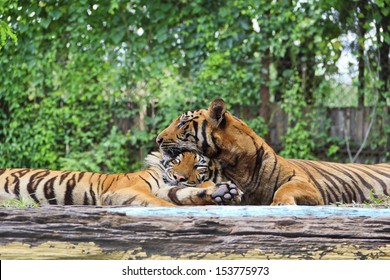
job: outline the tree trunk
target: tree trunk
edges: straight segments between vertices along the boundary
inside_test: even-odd
[[[379,66],[380,64],[379,78],[382,83],[380,99],[382,102],[386,102],[386,95],[390,89],[389,87],[390,79],[390,44],[385,40],[380,38],[383,36],[384,37],[386,33],[390,33],[388,29],[390,24],[390,13],[385,17],[382,13],[382,18],[380,24],[377,24],[377,43],[379,47],[379,53],[380,57]],[[387,7],[389,10],[390,6],[387,3]],[[382,28],[382,32],[380,31]]]
[[[10,209],[0,208],[0,259],[163,259],[355,259],[390,259],[390,209],[366,209],[331,207],[300,207],[228,206],[187,207],[125,207],[117,207],[51,206],[31,209]]]
[[[367,1],[359,1],[357,14],[358,18],[358,37],[359,35],[357,47],[358,45],[358,72],[359,70],[358,77],[359,84],[358,89],[358,107],[363,109],[364,105],[364,100],[365,80],[364,73],[365,69],[364,54],[365,30],[364,26],[366,13],[365,2]]]
[[[377,43],[379,50],[379,64],[380,68],[379,73],[379,81],[381,82],[381,86],[379,90],[379,101],[384,107],[383,113],[383,117],[382,132],[386,134],[386,127],[389,123],[390,113],[390,106],[387,106],[387,98],[390,97],[390,44],[384,39],[385,33],[389,34],[388,28],[390,24],[390,14],[386,15],[381,14],[382,18],[381,21],[376,23]],[[385,150],[390,150],[390,137],[387,137],[387,149]],[[390,8],[390,4],[385,4],[385,6],[388,10]]]
[[[266,124],[269,125],[270,121],[271,112],[270,107],[270,91],[269,87],[270,75],[270,52],[269,48],[267,48],[262,59],[261,60],[262,69],[261,74],[262,78],[262,82],[260,90],[260,97],[261,103],[259,111],[259,115],[263,118]],[[269,135],[263,135],[266,141],[269,140]]]

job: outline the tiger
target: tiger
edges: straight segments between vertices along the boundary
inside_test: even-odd
[[[74,171],[60,171],[44,169],[16,168],[0,169],[0,202],[12,199],[29,198],[40,205],[46,204],[59,205],[122,205],[157,206],[229,204],[236,204],[240,199],[240,195],[235,185],[230,182],[223,182],[218,161],[209,159],[202,155],[192,152],[181,153],[171,160],[163,160],[160,152],[153,152],[148,155],[145,160],[147,168],[139,172],[118,174],[109,174]]]
[[[327,205],[337,203],[362,203],[368,201],[373,197],[388,196],[390,192],[390,164],[386,163],[370,165],[351,163],[339,163],[297,159],[287,159],[277,155],[273,149],[244,122],[227,111],[225,102],[221,99],[216,99],[210,104],[208,109],[201,109],[184,113],[177,118],[155,138],[164,158],[173,158],[178,152],[189,151],[196,151],[210,158],[219,160],[224,165],[223,172],[225,177],[236,185],[244,194],[241,204],[270,205]]]

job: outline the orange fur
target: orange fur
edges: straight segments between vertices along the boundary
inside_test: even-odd
[[[355,164],[344,164],[292,159],[285,159],[275,153],[271,147],[242,121],[226,111],[226,105],[220,98],[211,103],[209,108],[186,112],[173,121],[167,128],[160,133],[156,139],[164,156],[168,158],[173,157],[178,153],[186,150],[199,152],[211,158],[220,160],[225,167],[223,171],[226,178],[236,184],[244,193],[243,204],[263,204],[267,205],[292,204],[320,205],[335,202],[362,202],[370,199],[370,192],[374,192],[376,196],[390,195],[390,164],[367,165]]]
[[[75,172],[22,168],[0,169],[0,201],[11,199],[18,199],[22,197],[29,197],[38,203],[69,205],[130,205],[153,206],[194,205],[216,204],[213,195],[219,189],[219,185],[209,180],[221,180],[214,176],[214,165],[206,158],[188,152],[178,155],[176,162],[169,162],[162,164],[161,153],[154,153],[146,157],[150,167],[140,172],[123,174],[106,174],[87,172]],[[175,176],[180,177],[181,181],[176,181]],[[207,170],[203,168],[206,163]],[[200,163],[204,164],[199,168]]]

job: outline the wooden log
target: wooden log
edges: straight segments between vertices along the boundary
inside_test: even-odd
[[[308,207],[227,206],[147,208],[125,207],[50,206],[41,208],[23,209],[0,209],[0,259],[390,259],[390,209],[371,209],[327,207]]]

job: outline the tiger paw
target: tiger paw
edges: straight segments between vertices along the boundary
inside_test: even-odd
[[[295,201],[292,197],[288,197],[287,199],[282,200],[278,199],[274,199],[272,203],[271,202],[271,206],[283,206],[292,205],[296,205]]]
[[[271,202],[271,206],[281,206],[292,205],[296,205],[295,198],[289,195],[279,196],[281,195],[275,195],[272,204]]]
[[[241,200],[241,197],[243,193],[238,189],[236,185],[229,181],[228,182],[218,183],[216,185],[217,189],[213,192],[211,196],[213,200],[216,204],[222,205],[231,204],[239,204]]]

